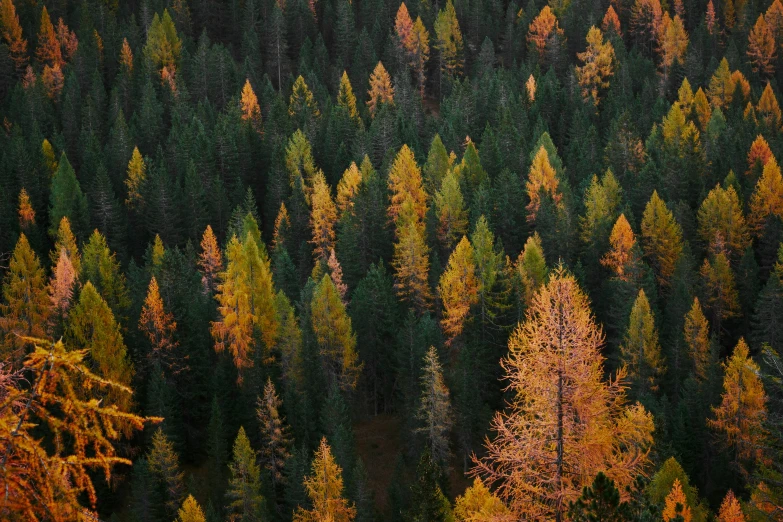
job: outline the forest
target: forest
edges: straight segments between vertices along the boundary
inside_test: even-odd
[[[783,2],[777,0],[543,0],[283,0],[0,0],[0,521],[241,522],[783,521],[783,177],[777,157],[783,158]]]

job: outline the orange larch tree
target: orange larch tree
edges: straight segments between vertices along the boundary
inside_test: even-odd
[[[759,133],[752,144],[747,156],[748,169],[745,174],[751,176],[753,180],[758,180],[761,176],[764,167],[773,155],[771,150],[765,138]]]
[[[715,34],[716,26],[716,15],[713,2],[709,0],[707,6],[705,14],[705,24],[710,35]]]
[[[781,128],[781,111],[778,102],[769,82],[768,82],[759,100],[756,110],[758,115],[769,130],[776,132]]]
[[[618,278],[625,280],[630,277],[632,268],[638,260],[636,259],[637,253],[637,245],[634,233],[624,214],[621,214],[618,218],[613,227],[610,237],[610,248],[606,255],[601,259],[601,264],[611,269]]]
[[[53,315],[61,321],[65,318],[70,307],[73,299],[74,288],[77,282],[75,269],[65,249],[63,249],[53,270],[53,273],[49,283],[48,289]]]
[[[531,21],[528,31],[527,39],[538,56],[539,60],[544,60],[547,50],[550,50],[554,39],[562,38],[564,33],[554,13],[549,5],[545,5],[536,17]]]
[[[482,475],[497,487],[497,493],[507,504],[517,520],[563,519],[570,501],[574,501],[599,470],[603,471],[623,489],[632,482],[648,463],[648,453],[652,442],[653,418],[640,404],[628,405],[625,398],[624,370],[620,370],[614,380],[604,381],[604,359],[600,352],[605,338],[591,313],[587,297],[578,286],[575,278],[560,267],[551,274],[549,281],[536,295],[523,323],[519,324],[509,340],[509,355],[501,361],[509,382],[510,402],[507,411],[496,414],[492,424],[496,435],[486,441],[487,455],[477,460],[473,473]]]
[[[615,10],[611,4],[607,10],[603,18],[601,26],[602,30],[606,33],[613,31],[616,35],[622,36],[620,21],[618,16]]]
[[[745,522],[746,520],[740,503],[734,494],[732,490],[729,490],[721,504],[717,518],[717,522]]]
[[[61,341],[53,343],[37,339],[27,339],[36,347],[24,360],[25,378],[6,367],[0,368],[0,381],[3,392],[0,401],[0,438],[4,443],[0,449],[0,482],[3,486],[0,495],[0,518],[7,520],[21,519],[32,522],[94,519],[97,500],[96,490],[93,481],[97,471],[110,483],[112,468],[118,464],[133,464],[129,459],[119,456],[114,446],[123,434],[122,425],[128,425],[133,430],[143,429],[145,421],[160,420],[143,418],[102,403],[101,396],[113,391],[130,397],[131,388],[92,373],[83,362],[85,350],[68,350]],[[58,440],[79,441],[74,444],[46,444],[41,435],[41,426],[59,436]]]
[[[240,106],[242,120],[248,122],[255,131],[260,134],[262,133],[262,122],[261,111],[257,97],[248,79],[247,78],[241,93]]]
[[[173,352],[179,344],[174,338],[176,330],[176,323],[171,313],[165,311],[156,278],[153,276],[150,281],[147,295],[144,302],[139,322],[139,328],[149,340],[152,350],[147,356],[153,361],[175,373],[182,369],[182,362],[175,360]]]
[[[210,293],[214,291],[218,275],[223,269],[223,264],[222,255],[218,245],[217,240],[210,225],[207,225],[201,240],[201,251],[199,255],[198,265],[202,276],[202,281],[205,293]]]
[[[664,509],[662,513],[663,520],[666,522],[678,520],[682,522],[691,522],[692,518],[692,514],[685,495],[679,478],[675,478],[672,488],[665,500]]]
[[[758,180],[750,199],[750,211],[751,225],[757,235],[761,233],[768,217],[772,216],[783,217],[783,178],[779,167],[776,160],[773,155],[768,161],[763,169],[761,178]]]
[[[53,67],[58,66],[61,68],[64,63],[62,55],[60,43],[48,13],[46,6],[44,6],[41,15],[40,27],[37,39],[38,41],[38,46],[36,50],[36,58],[43,64]]]
[[[391,219],[396,221],[401,212],[401,207],[406,200],[411,200],[412,208],[417,218],[423,220],[427,209],[427,196],[423,186],[423,181],[421,171],[416,161],[412,150],[407,145],[403,145],[397,155],[390,169],[388,184],[392,194],[388,212]]]
[[[20,73],[25,70],[29,61],[27,50],[27,42],[23,37],[22,29],[14,5],[13,0],[0,0],[0,29],[3,39],[8,46],[11,57],[17,72]]]
[[[20,229],[26,231],[35,225],[35,218],[36,214],[33,208],[28,193],[23,187],[20,191],[18,199],[18,213]]]
[[[761,76],[768,77],[774,73],[774,65],[777,47],[772,33],[763,15],[760,14],[756,22],[748,36],[748,43],[747,52],[753,71],[760,74]]]

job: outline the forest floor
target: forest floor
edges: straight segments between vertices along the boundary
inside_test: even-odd
[[[400,436],[400,417],[389,414],[380,414],[361,421],[354,425],[357,444],[357,450],[366,468],[370,487],[373,492],[378,509],[384,512],[387,508],[388,494],[388,489],[393,476],[397,457],[401,451]]]

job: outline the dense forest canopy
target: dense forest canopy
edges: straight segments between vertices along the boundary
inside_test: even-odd
[[[499,522],[522,520],[725,522],[783,520],[783,251],[783,119],[778,101],[783,73],[783,5],[780,0],[528,0],[410,0],[0,0],[0,519],[12,521],[104,520],[118,522],[328,521]]]

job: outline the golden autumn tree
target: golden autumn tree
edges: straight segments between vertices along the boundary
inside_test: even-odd
[[[576,68],[577,77],[579,84],[582,88],[582,96],[587,100],[592,100],[593,104],[597,106],[599,102],[599,92],[609,87],[609,78],[613,75],[614,49],[610,41],[604,42],[602,31],[594,26],[589,30],[586,40],[588,45],[585,52],[576,54],[583,65]]]
[[[783,217],[783,177],[776,160],[773,155],[768,161],[762,170],[762,174],[755,187],[750,199],[750,209],[751,225],[756,234],[761,233],[764,225],[770,216]]]
[[[165,311],[164,305],[156,278],[153,276],[150,281],[139,321],[139,328],[145,335],[151,344],[151,352],[147,355],[151,360],[160,364],[175,373],[182,368],[183,362],[175,360],[173,352],[179,343],[173,338],[177,327],[172,314]]]
[[[781,111],[774,93],[769,82],[768,82],[759,100],[756,110],[761,120],[770,130],[775,131],[781,127]]]
[[[456,522],[510,522],[514,520],[510,511],[497,496],[492,493],[480,479],[476,477],[472,485],[466,489],[464,493],[455,499],[454,515]]]
[[[759,366],[749,357],[749,349],[744,339],[740,339],[731,356],[724,364],[723,390],[721,403],[717,408],[713,407],[713,418],[707,420],[709,426],[720,434],[725,445],[733,450],[733,464],[744,474],[748,474],[748,464],[764,460],[764,440],[766,436],[765,422],[767,415],[766,407],[767,397],[761,380]]]
[[[426,81],[426,68],[430,55],[430,43],[429,45],[430,36],[421,17],[417,17],[412,29],[408,47],[409,63],[413,70],[417,79],[420,96],[424,97]]]
[[[769,76],[773,74],[777,48],[773,35],[763,15],[760,14],[755,24],[748,35],[748,41],[747,54],[751,64],[753,72],[758,73],[762,76]]]
[[[432,296],[429,284],[429,251],[425,238],[425,233],[423,225],[412,217],[406,218],[404,217],[398,220],[396,232],[397,240],[394,245],[394,255],[392,263],[395,270],[394,277],[394,287],[398,297],[411,305],[420,312],[429,308]],[[407,210],[406,214],[411,217],[415,214],[411,202],[407,201],[404,206]]]
[[[267,350],[274,346],[279,322],[275,307],[275,294],[272,281],[270,262],[265,251],[260,249],[252,233],[248,232],[245,240],[240,242],[235,236],[230,240],[226,250],[227,263],[225,271],[221,273],[216,296],[218,303],[219,320],[211,324],[211,332],[215,342],[215,349],[218,353],[228,348],[238,371],[238,382],[243,382],[243,370],[253,366],[258,336]]]
[[[12,0],[0,0],[0,29],[2,37],[8,47],[11,59],[18,74],[24,71],[28,63],[29,59],[27,52],[27,41],[23,37],[22,28]]]
[[[325,274],[315,287],[310,305],[310,315],[312,327],[316,338],[323,370],[330,384],[339,385],[342,389],[347,390],[355,388],[361,367],[356,349],[356,335],[353,331],[351,319],[347,313],[346,308],[338,291],[329,275]]]
[[[621,214],[618,218],[614,225],[609,239],[610,243],[610,249],[601,260],[601,264],[612,270],[616,277],[626,280],[633,274],[631,272],[637,261],[637,243],[633,231],[624,214]]]
[[[529,201],[527,208],[527,218],[528,222],[535,222],[536,216],[540,207],[542,195],[551,197],[558,204],[562,196],[558,191],[559,182],[557,178],[555,169],[551,165],[546,148],[542,145],[536,154],[531,165],[526,188]]]
[[[711,356],[711,350],[709,334],[709,324],[703,312],[698,298],[696,297],[684,320],[683,334],[697,379],[702,383],[707,380]]]
[[[127,169],[125,184],[127,191],[127,195],[126,204],[130,206],[136,205],[142,202],[141,190],[142,186],[146,179],[146,164],[137,147],[134,147]]]
[[[602,20],[601,28],[604,33],[613,32],[619,36],[622,36],[620,21],[618,16],[613,6],[611,4],[607,9],[607,10]]]
[[[628,376],[639,396],[651,391],[658,391],[658,380],[665,370],[664,362],[658,338],[658,333],[648,299],[643,289],[640,289],[631,311],[625,337],[621,346],[621,358],[627,369]]]
[[[61,68],[64,64],[60,43],[45,5],[41,13],[40,26],[37,38],[38,42],[38,46],[36,50],[36,57],[40,63],[53,67],[58,66]]]
[[[337,98],[337,105],[345,109],[348,115],[354,122],[358,123],[362,120],[359,115],[356,103],[356,98],[354,94],[353,89],[346,71],[343,71],[340,82]]]
[[[127,40],[127,38],[123,38],[123,41],[121,49],[119,63],[120,63],[124,73],[129,76],[133,72],[134,64],[134,56],[131,48]]]
[[[664,510],[662,514],[663,520],[667,522],[675,520],[679,517],[682,522],[691,522],[692,518],[691,510],[688,504],[679,479],[675,478],[672,488],[665,500]]]
[[[438,12],[434,25],[436,37],[435,46],[438,50],[440,77],[440,82],[444,76],[447,78],[455,78],[461,74],[464,66],[464,61],[463,38],[456,12],[452,0],[447,0],[446,6]]]
[[[388,210],[389,217],[394,221],[398,219],[405,201],[410,200],[414,214],[419,219],[424,219],[426,212],[427,195],[424,189],[421,171],[417,163],[413,152],[407,145],[403,145],[394,160],[389,172],[388,185],[391,192],[391,200]]]
[[[716,333],[720,335],[722,326],[725,320],[736,317],[740,313],[739,296],[737,289],[735,277],[726,254],[720,250],[709,259],[705,259],[700,271],[703,282],[705,303],[711,315],[711,322]]]
[[[413,27],[413,21],[410,15],[409,11],[405,2],[401,2],[395,17],[394,27],[397,40],[397,44],[401,51],[406,52],[410,40]]]
[[[669,70],[675,62],[683,64],[689,40],[682,20],[678,14],[672,19],[667,12],[663,15],[657,36],[664,82],[668,81]]]
[[[289,100],[288,112],[294,119],[299,128],[303,128],[305,124],[314,120],[320,116],[320,111],[313,94],[302,75],[296,79],[292,88],[292,93]]]
[[[335,224],[337,220],[337,210],[331,195],[331,191],[323,174],[320,172],[314,177],[311,198],[311,209],[310,224],[312,235],[313,252],[316,260],[326,260],[335,243]]]
[[[714,250],[716,243],[721,242],[726,248],[731,256],[740,256],[750,243],[750,234],[743,214],[739,197],[732,185],[725,189],[718,184],[709,193],[702,203],[698,212],[699,236],[710,249]]]
[[[200,244],[201,250],[197,264],[202,275],[202,283],[204,287],[206,293],[214,292],[218,275],[223,269],[223,262],[222,255],[213,231],[210,225],[207,225]]]
[[[53,273],[47,288],[50,300],[52,315],[59,320],[65,318],[72,303],[74,290],[77,280],[76,272],[70,259],[65,249],[63,249],[53,269]]]
[[[649,260],[660,286],[668,286],[674,271],[682,249],[682,229],[655,190],[644,210],[641,226],[641,232],[642,246],[645,257]]]
[[[661,5],[659,0],[635,0],[631,12],[631,18],[630,22],[632,30],[638,42],[644,46],[650,54],[652,52],[654,43],[656,42],[661,26],[663,15]]]
[[[26,190],[22,188],[19,193],[18,200],[18,210],[17,210],[20,228],[23,231],[28,231],[31,227],[35,225],[35,211],[31,204],[29,196]]]
[[[462,332],[472,306],[478,302],[478,281],[476,275],[476,267],[474,257],[474,250],[467,237],[463,236],[449,258],[448,266],[441,276],[438,288],[438,293],[443,304],[443,316],[441,324],[446,337],[446,343],[450,345]]]
[[[0,449],[2,453],[0,518],[5,520],[48,521],[82,520],[92,518],[97,501],[96,489],[93,482],[96,473],[100,473],[107,481],[111,481],[112,469],[119,464],[131,464],[130,460],[119,455],[114,446],[122,436],[121,425],[128,425],[134,430],[142,429],[147,419],[119,410],[116,406],[103,403],[99,397],[111,391],[130,396],[132,389],[91,372],[83,362],[85,350],[67,349],[61,341],[53,343],[27,337],[26,342],[34,343],[35,348],[23,361],[24,378],[6,365],[0,369]],[[79,441],[75,444],[47,444],[41,437],[40,427],[58,435],[59,440]]]
[[[188,495],[178,512],[176,522],[206,522],[207,520],[205,515],[201,507],[192,495]]]
[[[501,361],[509,382],[510,402],[507,410],[496,414],[492,424],[495,435],[486,442],[487,456],[477,460],[473,473],[481,475],[497,486],[497,493],[507,504],[517,520],[563,519],[570,501],[574,501],[599,470],[603,471],[622,488],[630,484],[647,463],[653,428],[652,416],[640,405],[628,405],[625,397],[624,370],[608,382],[602,380],[604,359],[600,352],[605,338],[592,316],[587,297],[578,286],[575,278],[560,267],[552,273],[548,282],[536,295],[523,323],[519,324],[509,340],[509,355]]]
[[[341,214],[353,208],[353,199],[358,192],[362,181],[362,174],[355,162],[352,162],[348,168],[344,172],[342,177],[338,183],[336,200],[337,208]]]
[[[381,104],[385,104],[394,105],[394,89],[391,82],[391,79],[383,64],[379,61],[372,73],[370,77],[369,84],[368,99],[367,103],[370,113],[373,117],[380,108]]]
[[[723,500],[720,507],[717,518],[717,522],[745,522],[746,519],[743,513],[740,503],[734,494],[732,490],[729,490]]]
[[[540,61],[544,59],[548,50],[551,50],[555,40],[563,37],[563,30],[560,26],[555,14],[552,10],[549,5],[545,5],[536,17],[532,20],[528,29],[527,40],[535,51]]]
[[[752,177],[750,179],[757,180],[760,178],[764,168],[767,163],[773,156],[772,152],[766,139],[759,133],[753,142],[748,153],[747,158],[748,168],[745,174]]]
[[[715,107],[726,109],[731,102],[733,97],[735,84],[731,76],[731,72],[729,68],[728,62],[724,56],[710,80],[708,90],[710,103]]]
[[[306,510],[299,506],[293,516],[294,522],[351,522],[356,517],[356,508],[352,506],[350,502],[343,497],[343,487],[342,470],[335,460],[325,436],[315,453],[311,469],[311,474],[306,477],[304,481],[305,490],[312,504],[312,510]]]
[[[260,134],[262,133],[262,117],[258,99],[250,83],[249,79],[247,79],[242,89],[240,101],[240,107],[242,120],[248,122],[255,131]]]
[[[14,249],[2,286],[3,301],[0,305],[0,330],[3,335],[0,353],[2,360],[20,362],[24,354],[24,348],[30,344],[23,337],[34,337],[41,338],[46,336],[49,316],[51,312],[50,301],[46,288],[47,283],[45,274],[37,256],[31,247],[25,235],[21,234]]]

